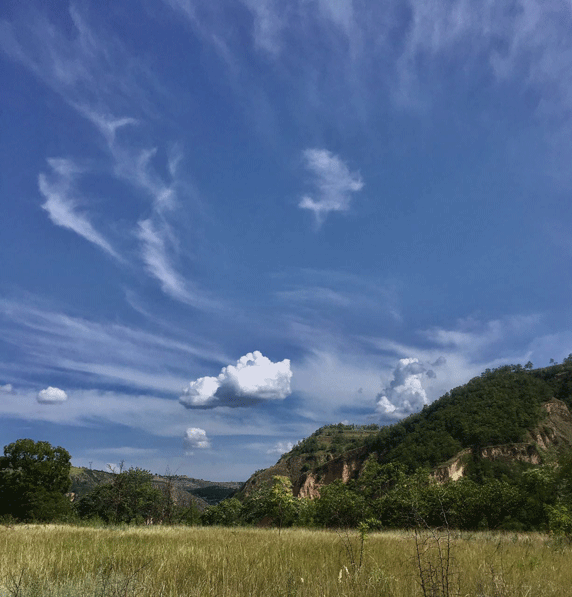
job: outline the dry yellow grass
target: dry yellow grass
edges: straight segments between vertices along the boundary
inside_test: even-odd
[[[410,532],[373,533],[365,542],[363,565],[358,570],[357,564],[359,549],[358,534],[294,529],[288,530],[234,529],[185,527],[93,528],[58,525],[0,527],[0,596],[29,597],[33,596],[74,597],[84,596],[199,597],[207,596],[226,597],[318,597],[335,596],[368,597],[409,597],[422,594],[414,558],[416,541]],[[462,596],[511,597],[567,597],[572,595],[572,549],[556,544],[542,535],[465,534],[452,536],[454,565],[450,571],[454,588],[459,582]]]

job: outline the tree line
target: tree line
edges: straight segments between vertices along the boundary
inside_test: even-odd
[[[148,471],[138,468],[120,471],[113,475],[111,482],[99,485],[75,502],[67,493],[71,485],[71,457],[68,451],[61,447],[54,447],[46,441],[35,442],[31,439],[20,439],[4,447],[4,454],[0,459],[0,520],[21,522],[38,522],[96,520],[110,524],[194,524],[199,522],[200,513],[190,498],[186,504],[178,504],[174,498],[172,485],[168,477],[163,489],[153,485],[153,475]]]
[[[445,521],[452,528],[473,530],[496,529],[517,531],[550,530],[572,536],[572,454],[568,453],[557,461],[537,466],[519,464],[468,462],[466,477],[442,484],[437,482],[427,469],[421,468],[411,474],[403,463],[381,463],[373,454],[366,462],[359,477],[344,484],[340,479],[320,489],[320,497],[313,499],[299,499],[293,496],[290,479],[279,475],[241,500],[231,497],[201,512],[192,504],[176,504],[168,482],[161,490],[153,485],[151,472],[136,468],[118,472],[110,482],[96,487],[73,504],[66,494],[70,486],[70,455],[65,449],[29,439],[22,439],[6,446],[0,461],[0,516],[6,521],[36,522],[96,520],[108,524],[147,524],[258,525],[282,528],[292,526],[331,528],[366,526],[373,529],[414,527],[419,524],[439,527]],[[483,465],[494,468],[484,473],[478,469]]]
[[[428,469],[420,468],[411,475],[403,464],[380,464],[373,455],[366,463],[359,478],[345,483],[339,480],[321,488],[319,497],[312,499],[297,499],[292,495],[290,479],[278,476],[240,502],[237,498],[230,498],[206,510],[201,517],[202,524],[231,526],[259,524],[278,527],[299,526],[326,528],[358,528],[364,524],[371,529],[396,528],[411,528],[419,525],[441,526],[445,523],[450,527],[464,530],[551,531],[572,536],[572,454],[566,454],[557,462],[536,466],[519,465],[516,469],[505,468],[510,474],[488,475],[479,481],[475,476],[475,467],[469,467],[468,476],[444,483],[437,482]]]

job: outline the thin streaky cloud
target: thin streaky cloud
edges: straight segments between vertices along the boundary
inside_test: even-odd
[[[81,171],[72,161],[63,159],[53,160],[47,160],[52,169],[52,176],[41,173],[38,178],[39,189],[45,200],[42,208],[47,212],[50,219],[55,225],[69,229],[97,246],[119,262],[123,260],[111,245],[94,227],[85,213],[80,213],[77,208],[77,190],[74,184],[75,178]]]
[[[141,250],[142,258],[150,275],[159,281],[164,292],[179,301],[193,305],[202,302],[189,291],[187,282],[181,277],[171,264],[167,246],[169,234],[165,230],[163,225],[163,230],[159,229],[152,219],[140,220],[137,235],[141,243]]]
[[[282,46],[280,37],[282,29],[286,26],[284,14],[279,14],[279,10],[288,4],[275,0],[242,0],[252,13],[253,17],[253,38],[256,47],[272,55],[276,56],[281,52]]]
[[[73,109],[90,122],[102,136],[112,159],[111,173],[115,178],[128,182],[136,192],[142,192],[152,206],[152,215],[135,223],[135,238],[140,242],[140,254],[147,273],[159,282],[163,292],[176,300],[196,308],[207,305],[212,308],[218,303],[202,298],[202,292],[190,285],[174,265],[174,258],[178,250],[178,242],[174,228],[166,219],[167,214],[175,212],[180,206],[176,189],[189,190],[189,186],[176,179],[178,163],[182,160],[182,153],[178,148],[170,152],[168,171],[172,180],[165,182],[150,164],[158,149],[133,140],[128,130],[136,126],[144,136],[145,121],[128,113],[141,114],[141,107],[135,99],[145,95],[144,90],[149,81],[138,81],[137,76],[145,73],[144,67],[126,69],[134,60],[124,46],[115,39],[95,34],[82,14],[73,5],[69,12],[77,34],[70,40],[44,17],[36,15],[18,37],[13,26],[2,23],[0,46],[13,59],[23,64],[48,86],[56,91]],[[61,179],[55,182],[42,173],[39,177],[39,187],[46,200],[43,206],[53,223],[72,230],[104,250],[118,261],[123,261],[111,244],[94,226],[86,214],[78,210],[77,197],[71,184],[78,172],[56,172]]]
[[[131,125],[137,126],[140,122],[136,119],[131,117],[116,118],[110,117],[106,117],[101,114],[94,111],[88,107],[79,105],[74,105],[75,109],[87,118],[98,129],[105,139],[110,150],[115,144],[117,131],[122,128]]]
[[[228,356],[213,343],[184,331],[186,337],[181,340],[181,330],[164,330],[159,334],[124,325],[95,321],[81,317],[75,317],[24,301],[12,301],[0,298],[0,320],[3,325],[2,340],[25,354],[27,362],[26,369],[31,373],[31,363],[38,363],[37,373],[64,367],[71,371],[99,376],[109,380],[142,388],[178,394],[187,383],[189,374],[199,364],[228,362]],[[13,375],[14,371],[12,366],[5,369]]]

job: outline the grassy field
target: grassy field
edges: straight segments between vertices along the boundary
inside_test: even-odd
[[[423,594],[420,571],[424,574],[426,596],[454,595],[488,597],[567,597],[572,595],[572,549],[542,535],[480,534],[453,534],[450,538],[451,557],[447,558],[447,536],[443,536],[438,546],[435,536],[427,535],[416,540],[411,532],[374,533],[365,540],[360,566],[361,543],[359,534],[303,530],[234,529],[185,527],[93,528],[58,525],[0,526],[0,597],[58,596],[140,597],[180,596],[255,597],[323,597],[328,596],[369,597],[409,597]]]

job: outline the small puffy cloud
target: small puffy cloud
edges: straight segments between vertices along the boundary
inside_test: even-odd
[[[393,378],[388,387],[384,388],[377,396],[377,412],[390,417],[400,418],[419,410],[429,402],[423,383],[426,378],[436,378],[435,372],[426,368],[417,358],[405,358],[400,360],[393,372]]]
[[[68,397],[65,391],[50,386],[46,389],[40,391],[37,396],[37,402],[44,404],[56,404],[61,403],[66,401]]]
[[[276,455],[280,456],[292,450],[294,446],[294,442],[277,442],[272,448],[268,449],[266,453],[270,455],[276,454]]]
[[[187,454],[192,454],[192,449],[206,449],[210,448],[210,441],[207,436],[206,431],[200,428],[187,428],[184,436],[183,443]]]
[[[0,385],[0,393],[12,393],[13,389],[13,386],[10,384],[6,384],[4,385]]]
[[[315,189],[315,197],[308,195],[304,195],[299,202],[299,208],[313,210],[318,226],[322,224],[329,211],[348,211],[351,200],[351,194],[359,191],[363,188],[364,184],[359,173],[350,171],[347,165],[337,156],[325,149],[307,149],[303,153],[306,168],[314,175],[313,185]]]
[[[211,408],[217,406],[229,406],[233,407],[246,406],[267,400],[281,400],[285,398],[291,393],[290,384],[292,376],[289,359],[274,363],[257,350],[240,358],[235,365],[224,367],[218,377],[203,377],[189,383],[183,394],[180,398],[180,402],[187,408]]]

